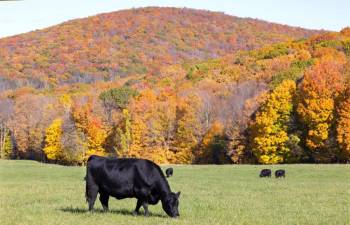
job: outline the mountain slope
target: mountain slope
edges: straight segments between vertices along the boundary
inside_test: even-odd
[[[304,38],[320,32],[270,23],[253,19],[240,18],[219,13],[199,10],[171,8],[156,8],[152,7],[120,11],[66,22],[49,28],[7,38],[0,39],[0,91],[25,86],[29,86],[37,88],[45,88],[68,83],[92,83],[98,80],[113,80],[120,77],[136,74],[147,74],[158,75],[160,66],[189,61],[194,61],[218,57],[241,50],[250,50],[269,44],[294,39]]]
[[[76,83],[47,89],[37,89],[26,87],[13,90],[0,92],[0,127],[6,143],[0,152],[4,152],[10,157],[42,160],[45,149],[55,149],[58,162],[65,164],[84,164],[90,154],[114,155],[147,158],[159,163],[247,163],[306,162],[345,162],[350,159],[349,117],[350,113],[350,28],[345,28],[340,33],[332,32],[316,35],[310,38],[267,45],[258,49],[234,52],[214,59],[162,66],[158,65],[160,70],[159,75],[130,75],[110,82],[97,82],[89,84]],[[320,147],[320,152],[312,146]]]

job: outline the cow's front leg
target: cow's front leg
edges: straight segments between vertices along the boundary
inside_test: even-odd
[[[142,205],[144,209],[144,214],[145,216],[149,216],[148,205],[148,204],[145,200],[142,204]]]
[[[139,214],[139,210],[142,205],[142,201],[138,199],[137,202],[136,207],[133,213],[134,217],[135,216]]]

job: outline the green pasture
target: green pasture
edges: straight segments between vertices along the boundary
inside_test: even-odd
[[[172,165],[175,175],[168,180],[173,191],[181,191],[179,211],[181,218],[175,219],[168,217],[162,209],[160,204],[148,207],[151,213],[149,217],[131,215],[136,203],[136,199],[126,199],[122,200],[110,199],[110,211],[106,213],[102,212],[100,201],[96,201],[94,213],[88,212],[85,200],[85,167],[70,167],[40,163],[33,161],[12,161],[0,160],[0,224],[4,225],[11,224],[25,225],[29,224],[38,225],[43,224],[48,225],[61,224],[70,225],[91,224],[148,224],[152,225],[163,224],[219,224],[245,224],[249,225],[268,224],[284,225],[331,224],[337,225],[350,224],[350,165],[280,165],[272,166],[250,165]],[[286,179],[264,178],[258,178],[259,171],[263,168],[270,168],[274,170],[281,168],[286,170]]]

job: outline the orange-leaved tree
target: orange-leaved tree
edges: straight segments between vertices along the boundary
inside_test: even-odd
[[[93,106],[92,101],[90,98],[84,105],[74,104],[71,110],[72,117],[78,130],[80,131],[85,135],[86,141],[85,145],[87,150],[82,156],[82,161],[86,163],[86,161],[90,155],[105,155],[106,152],[103,146],[107,136],[107,133],[103,126],[101,118],[93,113]]]
[[[346,160],[350,159],[350,86],[348,86],[348,87],[342,96],[337,112],[339,119],[338,117],[337,126],[337,141],[342,151],[342,159]]]
[[[331,127],[334,127],[334,117],[335,101],[342,89],[342,78],[341,71],[342,65],[334,61],[326,60],[321,60],[305,73],[303,82],[302,82],[298,98],[300,99],[297,107],[297,111],[300,121],[305,129],[305,146],[311,151],[311,155],[315,161],[319,161],[328,162],[334,158],[334,148],[328,143],[331,143],[330,138]]]

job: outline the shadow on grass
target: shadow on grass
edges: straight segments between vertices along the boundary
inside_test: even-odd
[[[94,211],[92,212],[85,208],[73,207],[63,207],[65,208],[60,208],[59,210],[64,212],[76,214],[87,213],[96,213],[100,214],[109,213],[117,214],[130,216],[134,216],[132,211],[131,211],[124,209],[111,209],[107,211],[107,212],[101,209],[94,209]],[[150,217],[157,217],[166,218],[167,216],[155,213],[151,213],[150,211],[149,216]],[[138,216],[144,216],[142,212],[139,213]]]

